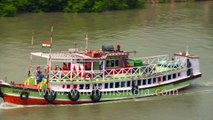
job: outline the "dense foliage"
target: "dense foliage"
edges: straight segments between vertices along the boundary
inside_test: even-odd
[[[111,10],[120,10],[129,9],[140,8],[144,6],[145,2],[145,0],[0,0],[0,16],[14,16],[18,13],[25,12],[72,12],[76,13],[81,12],[99,12]]]

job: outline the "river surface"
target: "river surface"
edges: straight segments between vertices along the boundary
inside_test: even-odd
[[[74,47],[76,43],[80,50],[85,48],[85,33],[89,38],[89,42],[88,47],[92,49],[99,49],[102,44],[120,44],[122,49],[129,51],[135,50],[138,52],[131,57],[139,57],[152,55],[167,54],[172,55],[174,52],[185,51],[187,46],[189,46],[189,52],[200,56],[200,62],[201,70],[203,74],[202,78],[196,79],[189,88],[174,96],[160,96],[124,101],[110,102],[93,105],[65,106],[55,106],[51,105],[45,106],[30,106],[26,107],[18,106],[6,106],[2,102],[0,106],[0,120],[39,120],[43,119],[48,120],[64,120],[68,119],[75,120],[119,120],[174,120],[213,120],[213,30],[213,1],[207,1],[208,2],[184,3],[148,5],[146,9],[107,12],[101,13],[84,13],[80,14],[60,13],[42,13],[22,14],[15,17],[0,17],[0,78],[7,81],[23,82],[27,75],[32,30],[36,31],[35,40],[34,51],[45,51],[41,47],[41,42],[49,40],[50,32],[50,26],[54,24],[53,51],[62,50],[66,50]]]

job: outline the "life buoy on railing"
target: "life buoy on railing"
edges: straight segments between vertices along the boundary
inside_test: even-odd
[[[72,89],[68,94],[68,98],[72,101],[77,101],[80,97],[80,92],[78,90],[74,89]]]
[[[93,102],[99,102],[101,98],[102,94],[98,89],[94,90],[93,90],[90,97]]]
[[[22,91],[20,95],[20,99],[23,100],[27,100],[29,97],[29,92],[23,91]]]
[[[92,74],[90,73],[85,73],[84,76],[85,79],[92,79]]]
[[[3,99],[4,95],[2,91],[1,92],[1,87],[0,89],[0,97],[2,97]]]
[[[57,95],[55,91],[51,90],[53,91],[47,90],[46,89],[44,97],[47,102],[49,103],[53,103],[56,98]]]

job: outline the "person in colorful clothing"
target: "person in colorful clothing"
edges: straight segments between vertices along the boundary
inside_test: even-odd
[[[44,76],[41,71],[38,71],[37,78],[36,77],[37,83],[38,85],[42,80],[44,77]]]

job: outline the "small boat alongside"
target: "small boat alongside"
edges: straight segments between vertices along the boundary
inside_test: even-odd
[[[23,84],[10,83],[0,80],[0,97],[3,97],[4,102],[16,104],[27,105],[61,104],[78,104],[91,103],[138,98],[155,95],[177,93],[179,90],[189,86],[193,79],[201,77],[201,74],[199,66],[199,58],[198,56],[182,52],[174,54],[171,58],[167,55],[162,55],[137,58],[130,58],[129,56],[131,52],[121,50],[121,46],[117,45],[115,49],[113,45],[103,45],[101,50],[90,50],[86,49],[83,51],[78,51],[78,49],[71,49],[67,51],[53,52],[31,52],[29,71],[29,75]],[[45,61],[43,65],[33,65],[33,57],[41,58]],[[47,48],[52,46],[48,43]]]

